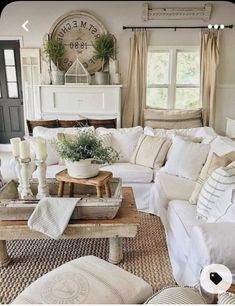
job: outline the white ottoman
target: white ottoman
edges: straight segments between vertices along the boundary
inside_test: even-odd
[[[94,256],[85,256],[67,263],[46,274],[37,280],[24,290],[13,302],[13,304],[132,304],[143,303],[146,299],[152,295],[152,287],[142,279],[116,266]]]
[[[199,293],[196,289],[191,288],[187,287],[181,287],[175,286],[177,287],[173,287],[165,288],[161,290],[157,293],[155,294],[146,301],[145,304],[208,304],[205,300]]]

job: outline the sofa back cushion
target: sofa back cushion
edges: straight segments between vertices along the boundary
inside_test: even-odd
[[[195,110],[191,110],[163,109],[145,109],[144,112],[144,124],[145,126],[149,126],[154,128],[173,129],[180,129],[200,127],[202,126],[202,110],[200,109]]]
[[[206,181],[201,190],[198,198],[197,207],[197,215],[198,219],[201,219],[207,221],[210,211],[217,201],[227,189],[231,188],[235,188],[235,162],[233,162],[226,167],[221,167],[212,172],[212,173]]]
[[[205,162],[210,148],[208,144],[197,143],[183,139],[181,136],[175,136],[173,139],[173,143],[171,148],[171,152],[170,156],[165,165],[161,170],[166,172],[170,174],[182,177],[193,180],[197,180],[200,172]]]
[[[119,161],[122,162],[129,162],[134,151],[137,145],[138,141],[140,137],[143,133],[143,129],[140,125],[136,127],[130,128],[111,129],[101,128],[97,128],[96,131],[97,136],[110,133],[112,136],[112,147],[120,154],[119,157]]]
[[[144,134],[140,136],[138,143],[135,150],[134,151],[130,160],[130,162],[136,164],[145,166],[151,168],[160,168],[163,164],[166,158],[167,153],[171,145],[171,140],[164,138],[153,136],[149,136]]]

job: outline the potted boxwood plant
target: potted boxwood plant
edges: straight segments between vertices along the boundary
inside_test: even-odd
[[[96,84],[101,85],[105,85],[109,83],[109,73],[104,71],[104,66],[107,61],[111,58],[114,59],[116,58],[117,50],[115,43],[114,37],[112,34],[108,33],[103,33],[93,42],[94,54],[94,56],[102,62],[102,67],[100,72],[95,72],[95,76]]]
[[[80,178],[87,178],[96,176],[99,172],[99,165],[105,163],[110,163],[115,162],[118,158],[118,152],[111,147],[103,145],[103,141],[91,132],[83,131],[76,135],[68,135],[61,137],[55,143],[55,148],[60,156],[64,160],[67,167],[68,173],[71,177]]]
[[[52,63],[51,68],[52,84],[57,85],[63,85],[64,83],[64,71],[62,71],[59,69],[59,65],[60,61],[63,56],[65,52],[65,48],[63,43],[54,39],[49,39],[44,46],[44,51],[45,53],[51,61]]]

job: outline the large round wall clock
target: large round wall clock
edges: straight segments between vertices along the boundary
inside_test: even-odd
[[[52,38],[63,42],[65,46],[65,53],[60,63],[60,69],[66,71],[72,65],[74,61],[78,58],[90,74],[92,74],[97,71],[101,69],[102,65],[101,61],[96,59],[93,53],[94,47],[93,49],[92,42],[99,37],[101,33],[107,32],[107,31],[103,24],[90,14],[82,11],[72,11],[57,19],[50,30],[49,34]]]

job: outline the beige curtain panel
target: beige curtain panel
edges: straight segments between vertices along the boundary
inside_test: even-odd
[[[130,58],[128,76],[127,91],[123,107],[123,116],[122,114],[123,121],[122,123],[123,127],[130,127],[144,124],[143,123],[143,114],[145,106],[146,98],[146,90],[147,58],[148,38],[148,34],[146,30],[140,31],[135,31],[133,35],[130,40]]]
[[[217,69],[219,62],[219,31],[210,31],[206,30],[201,32],[201,67],[200,65],[201,73],[201,100],[203,112],[203,125],[208,126],[214,127],[215,113],[215,99],[216,79],[216,75]]]

